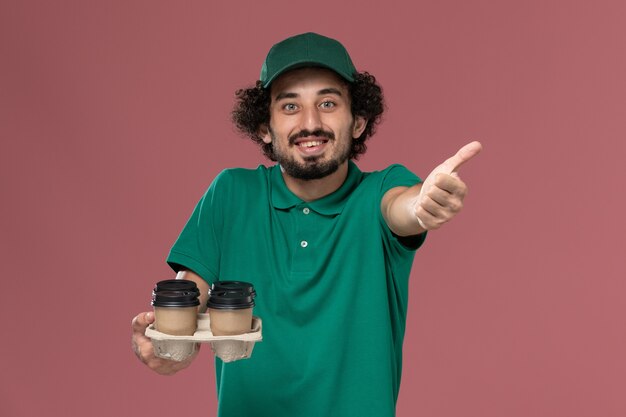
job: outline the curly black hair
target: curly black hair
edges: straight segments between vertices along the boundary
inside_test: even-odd
[[[260,145],[265,156],[271,160],[276,161],[271,144],[266,144],[258,133],[263,125],[268,126],[270,119],[270,105],[271,99],[270,90],[263,88],[261,81],[257,81],[254,87],[236,90],[236,102],[231,114],[232,120],[239,131]],[[368,138],[373,135],[385,109],[384,99],[381,87],[377,83],[374,76],[366,72],[355,74],[353,83],[347,83],[351,99],[351,112],[354,117],[359,116],[365,118],[368,122],[365,129],[361,135],[353,140],[350,159],[356,159],[366,151],[367,147],[365,143]]]

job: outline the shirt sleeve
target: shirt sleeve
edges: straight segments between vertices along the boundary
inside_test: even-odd
[[[219,197],[224,195],[224,190],[227,186],[227,179],[226,170],[217,176],[206,192],[199,201],[179,236],[171,249],[167,258],[167,263],[176,271],[183,269],[189,269],[197,274],[210,284],[218,278],[219,272],[220,246],[218,236],[222,227],[221,220],[221,213],[223,209],[221,203],[224,199]]]

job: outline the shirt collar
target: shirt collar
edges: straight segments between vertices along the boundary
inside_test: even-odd
[[[288,209],[301,204],[305,204],[313,210],[324,215],[333,215],[341,213],[346,202],[347,198],[360,182],[362,177],[362,173],[353,161],[348,161],[348,171],[347,176],[343,184],[334,192],[324,197],[314,201],[309,202],[305,202],[290,191],[285,184],[280,165],[272,166],[270,175],[272,187],[271,188],[271,197],[272,205],[278,209]]]

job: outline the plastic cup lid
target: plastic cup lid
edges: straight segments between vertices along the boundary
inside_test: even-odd
[[[249,282],[239,281],[215,281],[211,287],[210,292],[227,291],[241,291],[245,293],[250,294],[253,298],[256,297],[256,292],[253,285]]]
[[[153,293],[152,302],[151,304],[156,307],[191,307],[200,305],[200,302],[198,298],[198,293],[193,291],[167,291],[164,290]]]
[[[171,279],[167,280],[158,281],[154,289],[154,292],[167,291],[199,291],[195,282],[190,280],[178,279]]]
[[[207,308],[220,309],[241,309],[252,308],[255,304],[253,296],[249,292],[238,290],[240,291],[232,290],[211,290],[207,303]]]

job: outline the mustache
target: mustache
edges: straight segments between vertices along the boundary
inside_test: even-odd
[[[318,129],[313,131],[305,130],[299,131],[301,132],[296,133],[289,137],[289,145],[293,145],[298,138],[302,138],[312,136],[322,137],[326,138],[330,140],[334,140],[336,135],[332,132],[325,131],[321,129]]]

